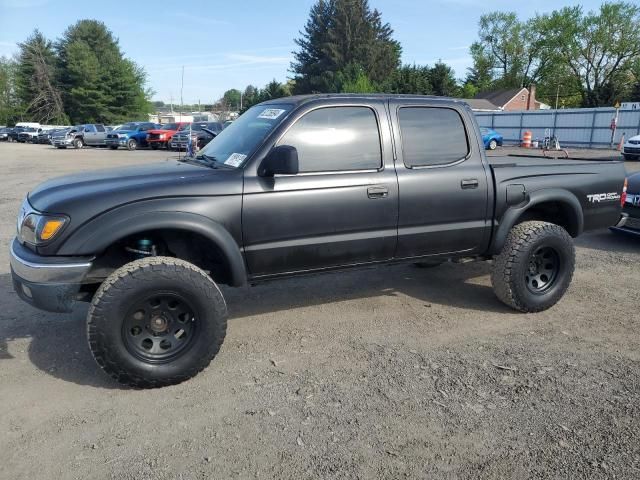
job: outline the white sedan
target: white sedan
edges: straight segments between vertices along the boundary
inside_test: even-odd
[[[630,138],[624,143],[623,148],[623,156],[625,160],[636,160],[640,158],[640,135],[637,135]]]

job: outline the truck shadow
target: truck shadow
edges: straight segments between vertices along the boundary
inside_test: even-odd
[[[230,320],[286,310],[335,302],[383,296],[408,296],[418,299],[425,304],[425,309],[432,304],[450,305],[461,308],[493,312],[497,314],[514,313],[496,299],[492,291],[487,276],[491,265],[481,262],[467,265],[445,264],[434,268],[422,269],[409,265],[382,266],[373,268],[283,280],[240,289],[228,288],[223,289],[229,308]],[[23,348],[23,340],[31,340],[26,348],[30,361],[40,370],[65,381],[102,388],[123,388],[102,373],[92,357],[86,343],[85,322],[87,304],[79,304],[71,314],[53,314],[39,311],[22,302],[13,291],[9,274],[0,275],[0,295],[3,299],[3,308],[0,314],[0,361],[13,358],[11,350]]]

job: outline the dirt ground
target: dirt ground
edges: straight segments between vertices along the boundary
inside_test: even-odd
[[[10,284],[8,248],[20,202],[30,188],[49,177],[77,171],[165,159],[167,153],[146,151],[127,152],[89,149],[60,151],[40,145],[0,144],[3,185],[0,196],[0,479],[183,479],[274,478],[297,479],[360,478],[516,479],[539,478],[640,478],[640,299],[640,241],[599,230],[577,239],[577,268],[572,286],[559,305],[541,314],[521,315],[500,304],[490,289],[489,264],[445,265],[432,269],[392,266],[276,282],[252,288],[224,290],[230,311],[227,339],[212,366],[192,380],[178,386],[148,391],[124,390],[104,375],[93,361],[85,341],[85,306],[70,314],[42,313],[19,301]],[[632,162],[627,169],[640,171],[640,162]]]

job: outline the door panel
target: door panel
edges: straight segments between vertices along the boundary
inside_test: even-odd
[[[396,166],[400,193],[397,258],[402,258],[455,253],[471,254],[483,252],[489,240],[490,229],[489,188],[490,180],[483,164],[477,140],[473,131],[457,135],[453,132],[434,132],[430,136],[426,131],[430,125],[425,121],[425,130],[419,138],[420,145],[426,153],[424,163],[433,162],[428,166],[409,166],[419,164],[420,148],[409,148],[410,135],[405,127],[403,139],[399,117],[400,104],[391,102],[390,107],[394,121],[394,130],[397,148]],[[468,148],[466,157],[455,159],[456,150],[450,142],[464,142],[465,135],[468,139]],[[461,120],[470,121],[468,112],[463,108],[455,110]],[[418,105],[414,108],[438,108],[438,103]],[[428,144],[436,141],[442,142],[436,145]]]
[[[243,238],[247,263],[252,276],[256,277],[387,260],[393,257],[397,238],[398,192],[396,175],[393,166],[390,131],[384,103],[373,101],[373,107],[381,134],[381,166],[380,170],[315,172],[263,178],[251,173],[246,173],[243,210]],[[306,164],[303,155],[309,155],[309,150],[302,146],[299,150],[301,168]],[[317,131],[305,132],[306,137],[322,142]],[[340,168],[340,158],[331,158],[330,164],[335,168]],[[358,160],[341,153],[346,164]],[[334,137],[339,139],[344,132],[337,128]],[[308,110],[294,116],[294,120],[301,119]]]

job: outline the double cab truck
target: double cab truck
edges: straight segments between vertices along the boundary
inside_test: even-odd
[[[120,383],[136,387],[155,387],[183,382],[205,368],[218,352],[226,333],[227,307],[218,285],[241,286],[294,275],[392,263],[432,265],[447,261],[492,261],[491,281],[498,299],[519,312],[537,312],[550,308],[562,298],[571,282],[575,263],[573,238],[588,230],[603,228],[619,223],[623,217],[625,171],[623,163],[510,157],[486,158],[481,134],[471,110],[463,101],[419,96],[353,95],[311,95],[274,100],[254,106],[216,136],[197,156],[147,165],[78,174],[50,180],[31,190],[19,211],[17,235],[11,245],[10,259],[14,289],[23,300],[45,311],[70,312],[76,300],[91,302],[87,317],[88,344],[99,366]]]
[[[38,135],[44,130],[39,127],[25,127],[22,131],[18,133],[17,141],[21,143],[37,143]]]
[[[116,130],[109,132],[106,137],[106,145],[110,148],[115,150],[123,146],[129,150],[135,150],[139,147],[145,147],[149,145],[148,140],[148,136],[150,131],[158,129],[158,125],[150,122],[130,122],[121,126]]]
[[[159,127],[148,131],[147,141],[151,149],[168,148],[173,136],[181,129],[188,126],[188,122],[179,122],[175,123],[169,123],[160,125]]]
[[[195,151],[203,148],[224,129],[220,122],[194,122],[189,125],[183,126],[173,137],[169,145],[171,150],[186,150],[190,143]]]
[[[72,147],[78,149],[82,148],[86,145],[91,146],[104,146],[108,128],[101,124],[83,124],[64,130],[59,130],[52,135],[51,142],[56,148],[63,148]]]

